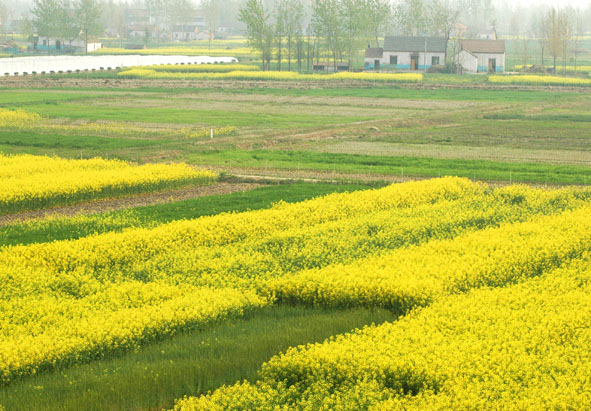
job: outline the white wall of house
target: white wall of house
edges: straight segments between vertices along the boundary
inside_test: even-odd
[[[478,58],[478,72],[489,72],[489,59],[496,59],[496,72],[505,72],[505,54],[476,53],[474,53]]]
[[[71,47],[75,49],[80,52],[84,52],[85,48],[85,46],[87,46],[87,52],[92,52],[98,50],[102,47],[102,43],[89,41],[87,45],[85,44],[85,40],[76,39],[78,40],[73,40],[71,43]]]
[[[146,36],[146,31],[142,30],[133,30],[129,32],[129,36],[132,37],[142,37],[142,38]]]
[[[478,70],[478,57],[462,49],[458,56],[458,62],[466,73],[476,73]]]
[[[173,40],[180,40],[185,41],[192,40],[196,40],[197,38],[198,33],[194,32],[173,32]]]
[[[383,55],[381,59],[375,58],[366,58],[365,62],[371,66],[375,65],[375,60],[379,60],[381,67],[390,67],[403,70],[411,70],[411,60],[413,55],[418,55],[419,59],[417,70],[421,70],[425,69],[425,64],[427,69],[433,65],[433,57],[438,58],[439,62],[438,65],[445,65],[445,53],[427,53],[421,52],[417,53],[405,52],[394,52],[384,51]],[[397,65],[391,64],[391,56],[397,56]]]

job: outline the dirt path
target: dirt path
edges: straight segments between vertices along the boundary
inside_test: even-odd
[[[338,184],[346,183],[377,184],[377,185],[429,180],[438,177],[427,177],[400,175],[373,174],[353,173],[345,173],[337,171],[290,170],[278,169],[273,169],[226,167],[223,170],[233,177],[238,181],[242,181],[263,184],[270,184],[280,182],[285,182],[335,183]],[[486,180],[473,180],[478,182],[482,182],[494,187],[504,187],[516,184],[537,188],[546,189],[558,189],[566,186],[575,187],[586,187],[572,184],[566,185],[504,181]],[[223,169],[214,166],[209,166],[205,168],[213,170],[220,170]]]
[[[143,194],[135,196],[115,199],[106,199],[69,206],[58,207],[50,209],[38,210],[0,216],[0,227],[19,222],[42,219],[55,216],[73,216],[83,214],[91,214],[100,213],[135,207],[167,203],[207,196],[218,195],[251,190],[264,185],[259,182],[241,182],[233,183],[223,182],[214,185],[206,186],[195,186],[156,193]]]
[[[0,77],[0,87],[17,88],[111,88],[125,89],[144,88],[164,88],[175,89],[180,88],[233,89],[268,88],[299,89],[314,89],[350,87],[359,88],[391,87],[427,90],[440,89],[475,89],[506,90],[527,90],[566,91],[584,94],[591,94],[591,87],[548,86],[544,85],[505,85],[484,83],[448,84],[416,83],[384,83],[372,81],[350,80],[313,81],[237,80],[198,80],[176,79],[140,79],[108,78],[104,79],[90,78],[46,77],[39,75],[37,76],[24,76]]]

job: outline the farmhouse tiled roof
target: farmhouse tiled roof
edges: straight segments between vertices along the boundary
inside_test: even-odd
[[[390,52],[423,52],[425,51],[433,53],[445,53],[446,49],[446,43],[444,38],[432,37],[419,37],[397,36],[389,36],[385,38],[384,46],[384,50]]]
[[[473,53],[483,53],[500,54],[505,53],[505,40],[460,40],[460,49],[472,52]]]
[[[366,48],[365,57],[368,58],[382,58],[383,56],[383,49],[381,48],[368,48],[367,50]]]

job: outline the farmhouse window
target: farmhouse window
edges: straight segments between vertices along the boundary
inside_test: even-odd
[[[397,65],[398,63],[398,56],[390,56],[390,65]]]
[[[438,56],[432,56],[432,62],[431,60],[432,65],[431,63],[432,66],[436,66],[440,64],[440,57]]]

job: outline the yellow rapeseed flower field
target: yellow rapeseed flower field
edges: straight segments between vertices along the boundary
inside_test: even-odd
[[[488,78],[489,83],[500,84],[533,85],[550,85],[573,86],[591,86],[591,79],[564,77],[555,76],[533,75],[493,75]]]
[[[588,301],[591,290],[591,255],[587,252],[562,268],[548,270],[540,276],[515,285],[499,288],[486,288],[437,300],[427,308],[417,311],[395,322],[369,327],[317,344],[291,349],[265,364],[260,373],[261,380],[257,384],[243,383],[218,389],[213,394],[199,398],[186,398],[178,401],[175,410],[308,409],[371,410],[472,410],[499,409],[508,410],[587,409],[591,401],[591,354],[588,348],[591,343],[591,306]]]
[[[29,130],[38,132],[83,135],[92,134],[102,136],[135,137],[172,137],[190,139],[201,139],[210,137],[211,128],[197,127],[189,127],[156,129],[140,126],[124,122],[89,122],[69,124],[56,123],[35,113],[28,112],[21,110],[9,110],[0,108],[0,129],[17,130]],[[237,131],[236,127],[214,127],[214,136],[226,136],[235,135]]]
[[[216,179],[215,173],[205,170],[195,170],[186,165],[145,164],[140,166],[117,160],[106,160],[98,158],[86,160],[71,160],[54,157],[26,155],[9,156],[0,154],[0,179],[3,183],[0,187],[0,214],[15,212],[36,208],[40,208],[89,200],[99,197],[123,195],[197,183],[208,184]]]
[[[0,108],[0,128],[21,128],[26,127],[30,124],[34,124],[38,123],[42,120],[41,116],[35,113],[31,113],[21,110],[9,110]]]
[[[344,194],[335,194],[295,204],[280,203],[269,209],[236,214],[224,214],[185,221],[179,221],[147,229],[132,229],[67,241],[0,248],[0,379],[5,385],[18,378],[58,366],[86,362],[185,330],[199,327],[272,304],[284,302],[340,306],[362,305],[394,308],[401,314],[478,288],[522,282],[581,257],[591,247],[590,190],[575,189],[545,191],[519,186],[494,189],[465,179],[447,178],[394,185],[381,189]],[[250,397],[232,398],[232,390],[245,389],[258,398],[260,387],[241,386],[179,404],[236,402],[237,407]],[[270,369],[285,370],[287,381],[305,379],[309,369],[322,366],[311,362],[299,371],[283,365],[264,369],[265,380],[272,381]],[[0,175],[9,178],[30,165],[14,161],[11,167],[0,168]],[[354,383],[349,394],[366,392],[367,386]],[[41,172],[52,171],[50,162],[34,166]],[[85,163],[87,168],[101,169],[103,160]],[[346,371],[364,376],[352,361]],[[381,390],[380,381],[368,379],[364,383]],[[276,401],[286,397],[278,391]],[[288,364],[288,357],[282,358],[278,362]]]
[[[290,81],[294,80],[301,81],[323,81],[350,80],[388,82],[419,83],[423,81],[423,75],[414,73],[372,73],[364,72],[360,73],[350,72],[342,72],[331,74],[300,74],[296,72],[282,71],[237,71],[213,73],[202,72],[202,73],[193,72],[189,73],[180,72],[160,71],[144,68],[135,68],[119,72],[117,76],[136,78],[171,79],[180,78],[178,79],[213,80],[227,79],[236,80],[267,80]]]

